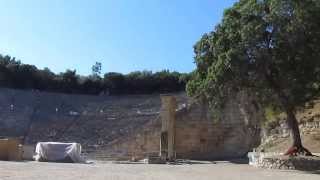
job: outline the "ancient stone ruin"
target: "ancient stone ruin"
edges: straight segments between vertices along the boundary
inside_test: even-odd
[[[260,143],[260,121],[264,116],[258,107],[251,103],[245,103],[251,98],[243,93],[235,96],[233,100],[228,102],[224,110],[222,119],[217,120],[209,113],[208,106],[205,102],[194,102],[177,110],[177,104],[174,96],[165,95],[161,96],[162,105],[160,118],[149,123],[139,132],[127,138],[123,139],[103,148],[105,154],[112,154],[114,158],[132,157],[134,159],[141,159],[152,155],[159,154],[162,159],[172,160],[173,159],[197,159],[201,160],[216,159],[226,159],[244,157],[246,154]]]
[[[149,95],[118,97],[71,95],[33,91],[26,91],[6,89],[0,89],[0,119],[1,129],[0,136],[23,137],[24,144],[28,147],[34,146],[36,142],[43,141],[77,142],[81,144],[86,155],[90,158],[105,160],[115,159],[120,160],[138,160],[158,156],[165,160],[182,159],[194,159],[203,160],[236,158],[243,157],[260,143],[260,122],[264,117],[260,107],[255,102],[251,96],[243,92],[230,97],[227,102],[219,119],[212,112],[205,101],[196,101],[187,97],[183,94],[163,95]]]

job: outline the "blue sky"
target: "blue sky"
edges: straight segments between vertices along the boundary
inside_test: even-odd
[[[204,33],[212,30],[221,19],[224,9],[231,6],[236,0],[0,0],[0,53],[10,55],[19,59],[24,63],[33,64],[40,68],[48,67],[55,72],[61,72],[67,69],[76,69],[78,73],[85,75],[91,73],[91,66],[97,61],[102,62],[104,72],[117,72],[126,73],[138,70],[147,70],[158,71],[164,69],[168,69],[172,71],[189,72],[195,68],[193,61],[193,45]]]

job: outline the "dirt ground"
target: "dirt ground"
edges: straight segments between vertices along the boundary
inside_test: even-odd
[[[232,180],[240,179],[247,180],[305,180],[320,180],[320,172],[281,171],[275,170],[258,169],[245,164],[234,164],[227,162],[219,162],[215,163],[205,162],[197,162],[192,164],[170,165],[159,165],[137,164],[114,164],[108,163],[78,164],[73,164],[29,162],[10,162],[0,161],[0,180],[69,180],[73,179],[82,180],[161,180]]]

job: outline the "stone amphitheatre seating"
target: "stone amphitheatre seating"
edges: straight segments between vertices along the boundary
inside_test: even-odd
[[[7,136],[18,137],[25,136],[24,143],[32,146],[41,141],[77,142],[83,146],[84,151],[91,152],[93,157],[106,158],[111,156],[125,158],[141,158],[147,154],[159,151],[159,144],[161,124],[159,117],[161,103],[159,95],[102,96],[72,95],[42,92],[28,90],[28,91],[5,89],[0,89],[0,136]],[[248,98],[240,94],[241,98],[235,97],[227,104],[222,121],[216,122],[202,104],[196,104],[192,106],[181,106],[177,112],[177,125],[176,123],[178,157],[184,158],[209,159],[220,157],[238,157],[243,155],[256,144],[259,138],[257,125],[261,114],[254,109],[251,104],[243,103],[244,99],[248,103]],[[187,103],[187,97],[183,93],[176,95],[179,104]]]
[[[33,91],[29,90],[27,91],[7,89],[0,89],[0,120],[1,130],[0,135],[18,137],[27,135],[25,144],[34,144],[39,141],[54,141],[77,142],[83,144],[84,148],[97,146],[107,144],[122,136],[126,136],[130,132],[140,129],[142,125],[155,118],[156,114],[147,116],[137,113],[139,111],[152,113],[159,111],[160,104],[158,95],[115,97],[99,96],[71,95]],[[13,104],[13,109],[10,108]]]

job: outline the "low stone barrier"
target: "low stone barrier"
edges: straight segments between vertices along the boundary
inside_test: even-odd
[[[278,153],[266,153],[252,152],[248,154],[249,162],[249,164],[256,167],[272,169],[289,170],[296,170],[311,171],[315,171],[320,170],[320,157],[316,156],[311,157],[309,156],[284,156]]]
[[[282,155],[281,153],[277,153],[273,152],[271,153],[255,152],[249,152],[248,155],[249,161],[249,165],[256,166],[254,167],[259,167],[259,163],[260,165],[261,163],[265,157],[270,157]]]
[[[302,170],[311,171],[320,170],[320,158],[318,157],[312,157],[300,156],[296,157],[280,156],[276,156],[274,157],[267,157],[263,158],[263,159],[259,165],[259,167],[272,169],[291,170]]]

